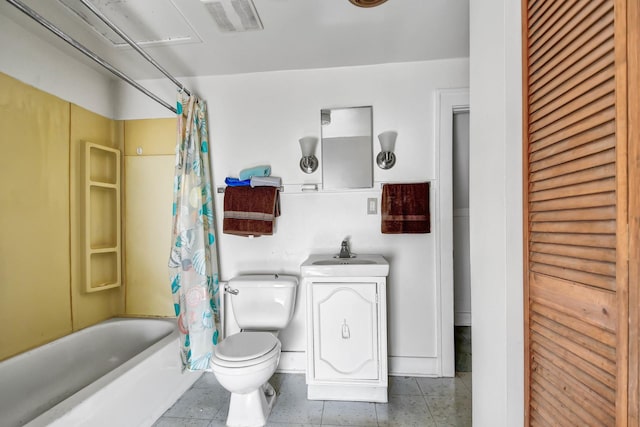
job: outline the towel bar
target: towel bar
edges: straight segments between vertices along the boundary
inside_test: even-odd
[[[220,186],[216,188],[216,192],[219,194],[224,194],[226,186]],[[280,192],[284,192],[284,186],[279,186],[281,187],[278,187]]]

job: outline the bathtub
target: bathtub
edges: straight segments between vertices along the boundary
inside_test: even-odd
[[[7,426],[150,426],[199,378],[201,373],[181,372],[177,342],[178,334],[175,321],[167,319],[142,319],[118,318],[103,322],[6,360],[0,363],[0,425]]]

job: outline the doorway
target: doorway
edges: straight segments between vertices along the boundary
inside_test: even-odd
[[[468,109],[460,109],[453,112],[452,168],[453,176],[453,267],[454,289],[454,328],[455,368],[456,372],[471,372],[471,300],[470,267],[469,209],[469,124],[470,114]]]
[[[440,303],[438,308],[439,326],[439,338],[440,344],[438,353],[439,373],[441,377],[452,377],[456,375],[454,325],[454,302],[455,298],[454,285],[454,193],[453,184],[454,174],[453,169],[454,159],[453,155],[454,137],[454,116],[459,113],[467,113],[465,126],[465,119],[459,120],[461,127],[459,133],[463,134],[466,130],[466,178],[459,178],[468,183],[469,129],[469,88],[464,88],[438,90],[436,94],[436,151],[437,180],[434,181],[434,200],[437,212],[439,226],[435,232],[438,250],[437,255],[439,267],[436,272],[438,299]],[[466,323],[471,324],[471,310],[470,293],[467,297],[468,314],[462,317],[466,319]],[[466,341],[468,354],[470,354],[470,337]],[[469,214],[467,201],[466,213],[468,219]],[[466,197],[468,201],[468,184]],[[467,228],[467,243],[468,241],[468,226]],[[465,331],[470,333],[470,328]]]

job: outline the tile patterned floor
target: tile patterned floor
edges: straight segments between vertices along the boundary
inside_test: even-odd
[[[459,372],[470,372],[472,368],[472,345],[471,326],[455,326],[454,329],[455,355],[455,369]]]
[[[471,372],[457,374],[456,378],[434,378],[390,377],[389,402],[385,404],[375,403],[331,401],[311,401],[306,399],[306,387],[304,374],[275,374],[270,381],[278,393],[267,427],[371,426],[467,427],[471,425]],[[158,427],[221,427],[225,425],[229,401],[229,393],[220,386],[212,374],[206,372],[153,426]]]

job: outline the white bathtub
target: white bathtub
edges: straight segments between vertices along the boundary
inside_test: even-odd
[[[4,361],[0,363],[0,424],[7,427],[14,426],[150,426],[199,378],[200,373],[181,372],[177,342],[178,334],[175,321],[167,319],[123,319],[105,321]]]

